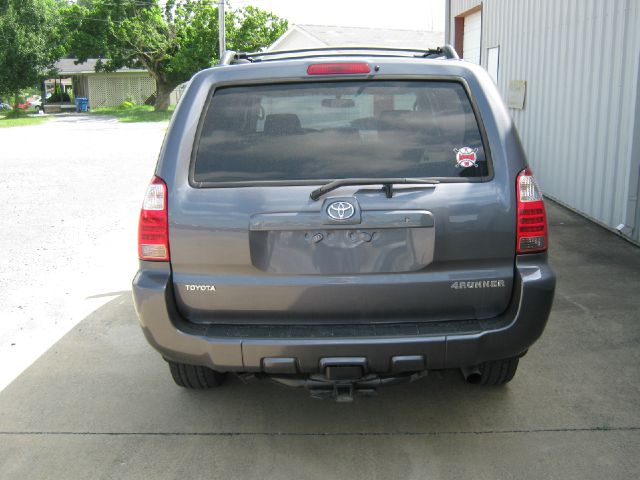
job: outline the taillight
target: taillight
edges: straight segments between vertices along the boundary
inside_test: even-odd
[[[547,223],[546,214],[541,191],[531,171],[527,168],[518,175],[516,184],[517,194],[517,238],[516,253],[530,253],[546,251],[548,244]]]
[[[352,62],[348,63],[342,62],[344,63],[331,63],[313,64],[308,66],[307,71],[307,75],[319,75],[342,74],[365,74],[371,71],[370,67],[367,63],[355,62],[357,63]]]
[[[165,182],[161,178],[154,176],[147,189],[140,214],[138,236],[138,247],[139,259],[144,260],[166,261],[170,260],[168,237],[167,190]]]

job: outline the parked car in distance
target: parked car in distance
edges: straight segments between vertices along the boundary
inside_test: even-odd
[[[39,99],[38,99],[31,102],[29,108],[32,108],[36,113],[40,113],[42,110],[44,113],[44,110],[42,106],[42,101]]]
[[[12,111],[13,109],[10,104],[4,103],[0,103],[0,111]]]
[[[18,104],[18,108],[25,111],[29,110],[30,111],[35,111],[35,113],[40,113],[40,111],[44,111],[44,108],[42,107],[42,103],[40,99],[35,99],[31,101],[27,101]]]
[[[228,372],[270,378],[286,385],[306,387],[313,396],[348,401],[358,394],[371,395],[381,386],[413,381],[432,370],[460,369],[469,383],[504,385],[514,377],[520,359],[543,332],[554,297],[555,276],[548,263],[547,221],[542,195],[529,167],[515,127],[489,75],[480,67],[460,60],[451,46],[430,50],[323,49],[307,52],[226,53],[222,64],[194,75],[174,115],[141,210],[138,239],[140,266],[132,284],[135,306],[146,338],[168,362],[173,379],[179,386],[198,389],[218,386]]]

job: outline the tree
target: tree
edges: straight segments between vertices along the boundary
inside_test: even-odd
[[[156,81],[155,110],[167,110],[169,103],[169,95],[176,86],[190,78],[193,74],[218,62],[220,55],[218,41],[218,13],[211,0],[168,0],[161,2],[157,0],[84,0],[69,6],[65,14],[69,32],[73,32],[71,38],[71,51],[81,62],[93,56],[104,60],[97,63],[96,71],[114,71],[123,67],[144,67]],[[235,50],[254,50],[262,48],[270,44],[287,30],[287,21],[254,7],[247,7],[239,10],[227,12],[225,16],[227,48]]]
[[[36,85],[46,77],[53,67],[54,63],[64,54],[65,49],[60,20],[60,10],[61,4],[55,0],[0,0],[0,94],[13,96],[16,108],[19,101],[19,93],[22,89]]]

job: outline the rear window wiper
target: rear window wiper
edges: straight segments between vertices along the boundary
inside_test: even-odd
[[[435,185],[440,183],[438,180],[426,178],[347,178],[345,179],[337,179],[319,187],[311,192],[310,198],[315,201],[325,194],[342,186],[363,185],[374,185],[381,184],[384,192],[387,198],[392,198],[393,194],[393,184],[414,184]]]

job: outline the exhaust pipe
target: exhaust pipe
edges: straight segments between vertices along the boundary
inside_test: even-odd
[[[466,381],[471,384],[479,384],[482,378],[482,374],[478,366],[475,366],[463,367],[460,369],[463,376]]]

